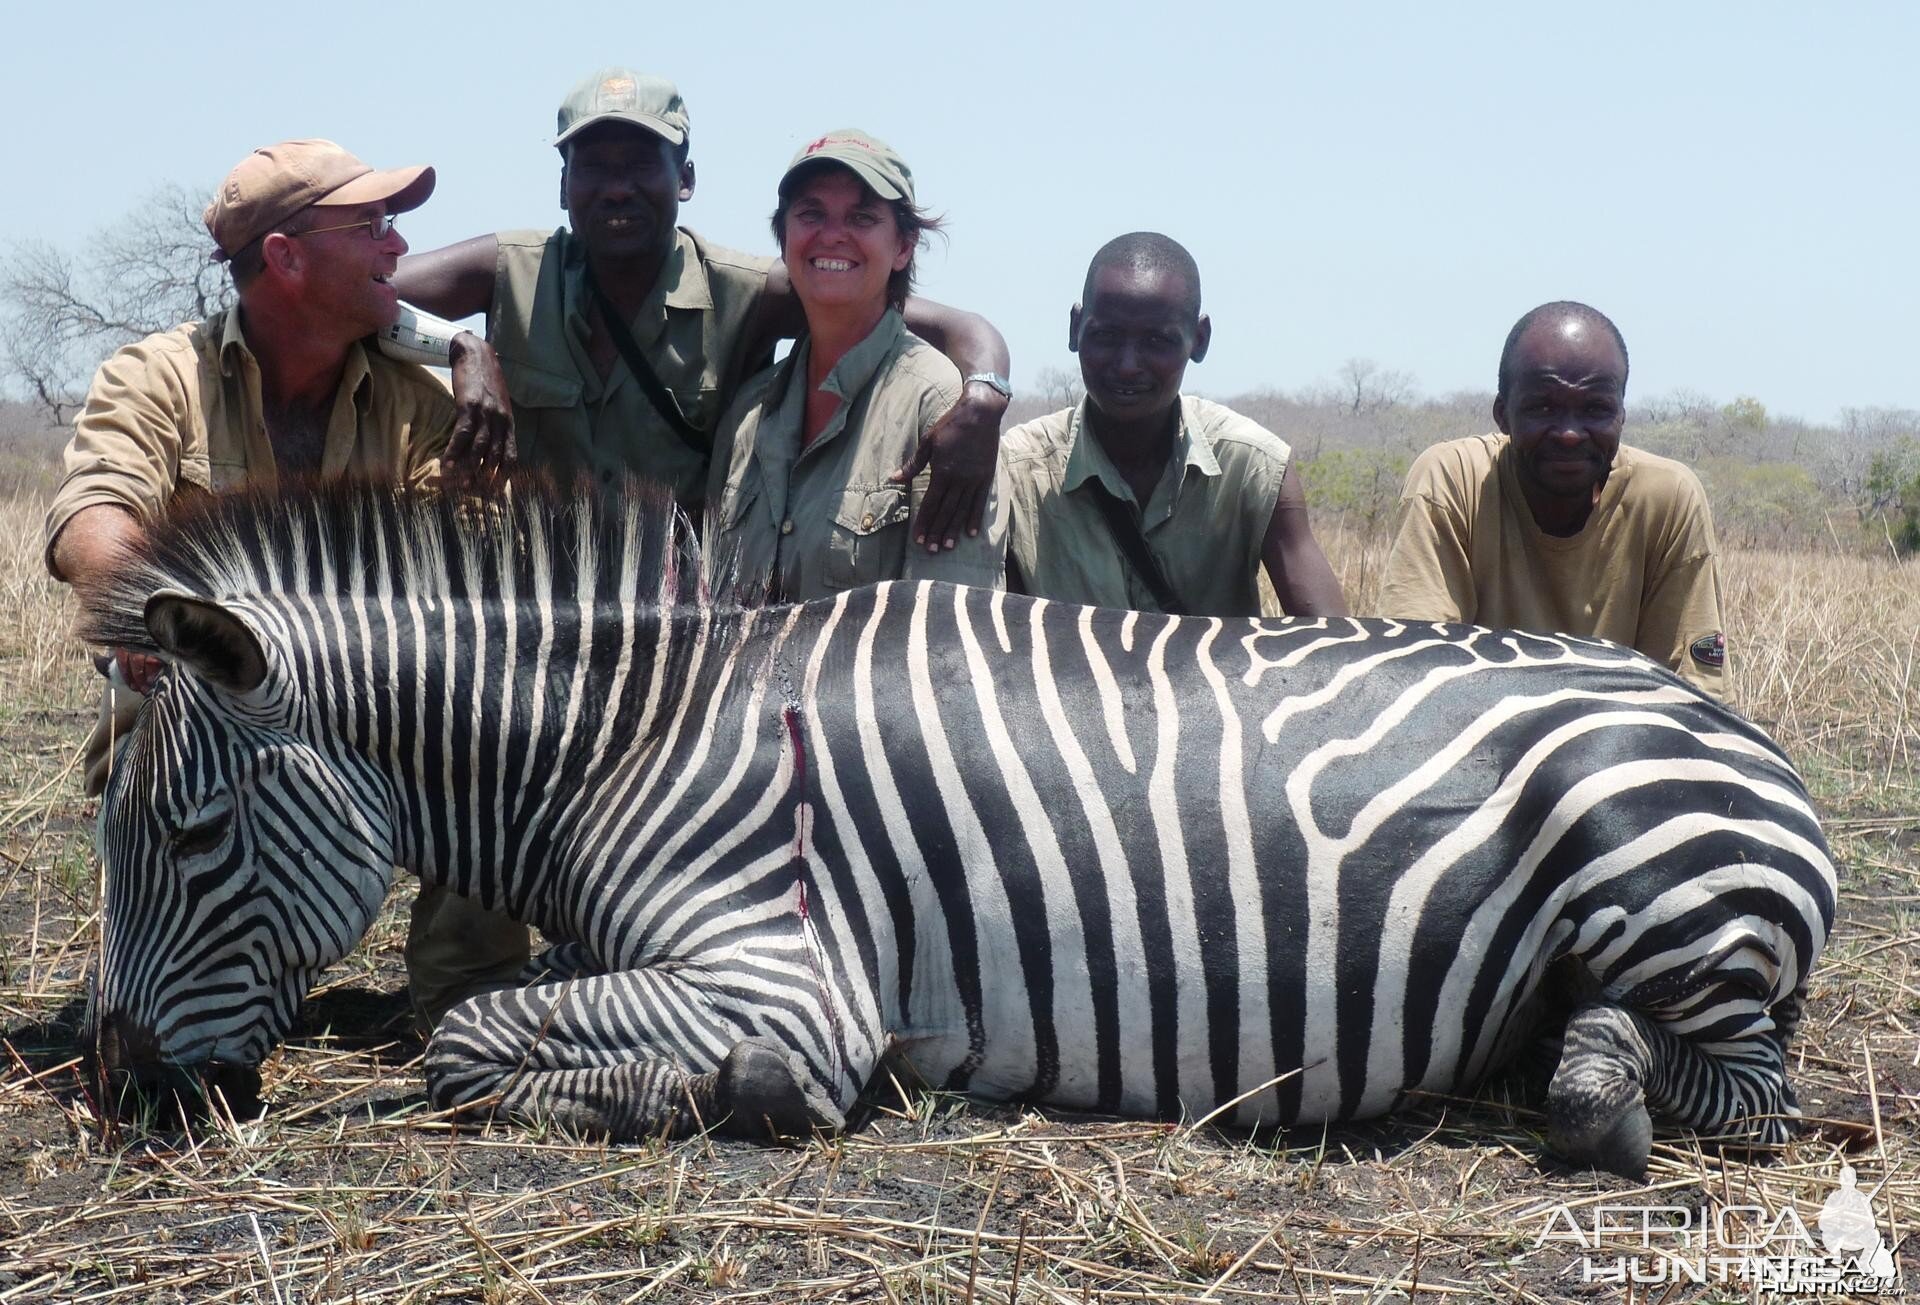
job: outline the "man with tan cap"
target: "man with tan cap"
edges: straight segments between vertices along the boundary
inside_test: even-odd
[[[609,482],[629,472],[668,483],[685,506],[700,509],[717,423],[746,379],[770,361],[774,341],[797,335],[805,321],[784,269],[767,258],[728,251],[676,226],[680,208],[695,192],[687,107],[672,81],[626,69],[608,69],[581,81],[559,107],[555,145],[562,155],[561,200],[571,227],[488,235],[403,260],[395,279],[405,300],[454,319],[484,311],[507,378],[520,459],[567,476],[584,473]],[[911,464],[896,473],[902,483],[930,462],[934,475],[914,531],[922,544],[952,548],[964,533],[977,533],[995,479],[1000,419],[1010,396],[1006,343],[984,319],[919,299],[907,301],[906,325],[950,356],[964,378],[961,397],[921,441]]]
[[[65,478],[46,515],[46,558],[51,573],[84,593],[115,567],[117,557],[178,494],[348,474],[424,483],[434,478],[456,422],[456,406],[444,387],[422,368],[385,358],[365,342],[397,317],[399,301],[389,278],[407,246],[393,219],[425,202],[436,182],[430,166],[377,171],[329,140],[295,140],[257,149],[232,170],[205,211],[205,224],[233,277],[238,303],[213,317],[126,345],[99,367],[64,454]],[[528,952],[524,927],[459,903],[446,907],[437,937],[471,938],[474,955],[419,967],[409,946],[417,1000],[433,1015],[478,983],[505,981],[518,971]],[[85,783],[89,795],[102,791],[118,740],[128,732],[160,666],[154,659],[114,649],[117,677],[86,750]],[[486,344],[467,332],[456,341],[453,354],[471,369],[497,367]]]

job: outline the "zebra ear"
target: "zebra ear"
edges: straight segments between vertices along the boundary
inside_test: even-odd
[[[266,675],[266,659],[259,640],[240,618],[214,602],[164,590],[148,599],[144,611],[145,624],[162,653],[193,670],[198,676],[233,693],[247,693],[260,686]]]

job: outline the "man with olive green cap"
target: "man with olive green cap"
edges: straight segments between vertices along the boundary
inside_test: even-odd
[[[908,523],[926,490],[924,475],[903,486],[890,476],[952,402],[961,385],[955,366],[908,330],[899,310],[912,288],[915,251],[932,223],[915,203],[912,175],[904,160],[882,141],[850,128],[822,136],[801,147],[781,180],[773,225],[786,271],[805,310],[807,330],[784,362],[750,380],[722,422],[715,457],[706,555],[710,582],[718,592],[806,601],[891,579],[936,579],[997,589],[1003,581],[1006,519],[997,483],[990,492],[984,529],[937,554],[910,545]]]
[[[509,230],[404,259],[395,280],[404,299],[448,317],[485,312],[511,395],[519,459],[568,477],[584,474],[609,484],[629,473],[661,481],[690,509],[700,510],[718,420],[746,379],[770,361],[775,341],[795,335],[804,323],[783,269],[770,260],[717,247],[675,223],[696,188],[687,107],[672,81],[619,67],[595,73],[576,86],[559,107],[554,145],[562,155],[561,200],[571,223],[551,233]],[[1005,343],[984,319],[915,299],[905,314],[922,334],[948,351],[968,379],[947,418],[931,429],[904,473],[932,463],[934,478],[920,532],[934,546],[953,546],[981,516],[996,464],[999,422],[1010,394]]]
[[[46,515],[47,565],[84,595],[118,569],[123,551],[140,545],[149,524],[183,494],[242,486],[273,487],[285,479],[351,475],[426,484],[436,479],[458,417],[448,390],[422,368],[385,357],[365,341],[395,322],[400,304],[389,279],[406,246],[393,221],[426,201],[436,180],[429,166],[377,171],[329,140],[294,140],[258,149],[231,170],[204,213],[216,260],[228,263],[238,298],[234,308],[124,346],[98,368],[64,456],[66,475]],[[469,992],[510,980],[527,958],[525,928],[458,901],[433,933],[451,939],[449,965],[420,964],[410,945],[409,965],[418,1001],[436,1011]],[[86,747],[84,781],[89,795],[103,791],[119,742],[130,732],[161,665],[151,657],[116,649],[102,717]],[[474,335],[464,332],[454,341],[455,360],[491,368],[491,350]]]

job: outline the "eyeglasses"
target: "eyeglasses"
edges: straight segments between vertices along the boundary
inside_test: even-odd
[[[365,218],[348,223],[285,233],[297,237],[360,228],[364,227],[373,241],[377,242],[383,239],[393,230],[397,215],[386,214],[377,217]]]

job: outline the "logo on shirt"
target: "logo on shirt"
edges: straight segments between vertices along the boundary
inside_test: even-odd
[[[1725,643],[1724,636],[1720,631],[1704,636],[1692,643],[1689,650],[1692,659],[1701,666],[1716,669],[1723,668],[1725,659]]]

